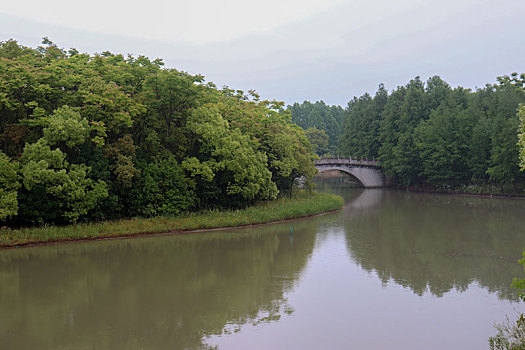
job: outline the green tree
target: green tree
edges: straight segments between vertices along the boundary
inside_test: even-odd
[[[132,186],[133,180],[140,172],[135,166],[134,161],[137,147],[134,143],[131,135],[127,134],[117,139],[117,141],[110,144],[105,147],[105,154],[109,161],[109,168],[113,174],[113,187],[122,190],[127,190]]]
[[[204,80],[202,76],[193,76],[187,73],[178,71],[173,68],[168,70],[163,70],[146,78],[144,85],[145,87],[144,93],[146,102],[149,108],[157,114],[164,123],[163,127],[165,127],[166,137],[169,137],[173,127],[179,127],[183,126],[183,119],[189,115],[191,109],[196,107],[199,94],[199,89],[196,83],[200,83]]]
[[[304,177],[308,186],[311,179],[317,172],[313,162],[315,155],[310,152],[307,139],[302,129],[298,126],[276,122],[269,125],[268,130],[264,137],[263,141],[268,159],[269,168],[272,173],[272,178],[280,191],[291,194],[296,179],[300,177]]]
[[[341,154],[356,158],[377,159],[380,145],[379,134],[379,128],[383,110],[388,100],[388,93],[382,83],[373,98],[366,93],[362,96],[354,99],[349,102],[345,114],[345,118],[343,122],[342,131],[339,142],[339,149]]]
[[[10,161],[9,157],[0,151],[0,222],[5,220],[10,217],[15,217],[18,213],[18,190],[20,186],[16,166],[13,162]]]
[[[88,140],[90,131],[89,122],[76,111],[67,105],[59,108],[49,117],[45,121],[45,126],[43,130],[43,137],[49,145],[63,145],[69,148],[81,145]]]
[[[106,82],[100,77],[92,77],[84,80],[79,88],[78,94],[81,99],[80,103],[82,106],[81,111],[81,115],[90,121],[96,134],[92,140],[100,145],[104,145],[109,137],[111,142],[118,138],[121,134],[126,133],[133,124],[133,118],[144,112],[146,108],[140,102],[131,98],[123,92],[121,88],[113,82]]]
[[[380,124],[380,139],[381,145],[379,149],[379,158],[382,162],[383,169],[389,175],[397,178],[402,184],[407,186],[421,181],[421,160],[416,151],[414,130],[420,122],[428,119],[429,111],[425,104],[426,98],[424,84],[418,76],[412,80],[404,87],[400,87],[391,94],[385,106]]]
[[[182,167],[177,161],[173,155],[158,160],[152,163],[145,164],[140,167],[141,173],[138,183],[132,191],[133,207],[133,215],[150,216],[176,215],[187,211],[193,207],[197,202],[194,191],[194,182],[187,178]]]
[[[212,105],[208,105],[196,109],[188,119],[186,127],[194,136],[193,152],[196,156],[186,159],[183,163],[183,167],[187,170],[191,177],[196,179],[198,187],[198,193],[201,200],[201,205],[218,204],[222,206],[243,206],[257,199],[274,199],[277,194],[277,189],[271,178],[271,174],[267,167],[267,158],[265,154],[254,149],[255,143],[247,136],[242,134],[239,129],[231,129],[228,122],[221,115],[218,108]]]
[[[519,149],[516,141],[519,122],[517,119],[513,118],[502,121],[497,130],[494,130],[490,162],[491,166],[487,169],[487,173],[493,181],[500,183],[515,183],[520,176],[519,167]]]
[[[502,324],[498,324],[495,326],[498,332],[496,336],[489,338],[489,348],[492,350],[520,350],[525,349],[525,317],[522,312],[520,316],[515,323],[511,323],[507,317],[507,322]],[[514,277],[512,285],[518,292],[519,298],[523,301],[525,301],[525,279]],[[524,250],[522,259],[518,261],[525,268],[525,252]]]
[[[467,119],[466,113],[458,106],[446,106],[442,104],[431,113],[429,120],[422,122],[418,127],[416,131],[417,144],[417,150],[422,160],[422,174],[429,184],[457,185],[471,178],[465,155],[468,154],[471,131],[471,125]]]
[[[26,145],[20,160],[21,167],[20,171],[23,184],[21,203],[21,209],[24,220],[36,222],[76,222],[80,217],[84,216],[108,195],[105,182],[100,181],[96,182],[87,177],[90,169],[83,165],[69,164],[66,160],[66,155],[58,149],[52,150],[45,140],[41,139],[38,142]]]
[[[301,104],[297,103],[287,107],[287,111],[291,113],[292,122],[304,129],[315,128],[322,130],[328,135],[328,142],[327,153],[335,153],[337,150],[338,140],[340,136],[341,126],[343,120],[344,110],[339,106],[331,106],[327,105],[322,101],[318,101],[314,103],[305,101]]]
[[[520,120],[520,132],[519,136],[520,156],[520,165],[522,170],[525,169],[525,106],[521,105],[519,109],[518,113]]]
[[[324,130],[320,130],[315,127],[309,128],[304,131],[305,135],[309,142],[312,147],[312,151],[318,155],[322,155],[328,153],[328,147],[329,137]]]
[[[518,138],[519,118],[516,113],[520,103],[525,102],[525,92],[522,82],[515,79],[516,73],[510,77],[506,76],[498,78],[499,84],[493,86],[489,92],[490,104],[488,107],[488,114],[492,120],[490,160],[487,172],[491,180],[501,184],[513,184],[515,191],[517,182],[522,180],[523,176],[519,170],[519,146],[516,141]]]
[[[472,176],[472,182],[484,182],[488,181],[487,169],[489,168],[491,143],[491,120],[488,118],[482,115],[477,121],[473,127],[469,148],[467,160]],[[465,113],[472,113],[471,108]]]
[[[315,155],[311,153],[310,146],[302,128],[292,123],[290,112],[282,109],[284,103],[276,101],[249,101],[242,97],[233,98],[221,96],[216,106],[220,111],[221,115],[229,122],[232,128],[239,128],[242,133],[250,136],[255,143],[257,150],[265,154],[268,159],[268,168],[272,174],[272,179],[281,193],[291,193],[295,180],[300,177],[305,177],[306,185],[310,187],[310,181],[317,171],[314,164]]]

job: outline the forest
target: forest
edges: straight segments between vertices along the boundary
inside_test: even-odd
[[[286,108],[291,114],[292,118],[292,122],[304,129],[306,136],[310,142],[313,151],[319,155],[328,155],[337,154],[337,146],[340,133],[340,129],[345,111],[341,106],[328,106],[322,100],[314,103],[306,101],[301,104],[296,103]]]
[[[45,37],[41,46],[34,48],[26,47],[13,40],[0,42],[0,222],[9,225],[30,225],[57,224],[140,216],[166,216],[204,209],[241,208],[260,200],[270,200],[291,190],[295,178],[304,176],[308,181],[316,172],[313,162],[315,156],[302,129],[291,122],[291,116],[282,102],[262,100],[254,91],[245,92],[224,87],[220,89],[200,76],[173,69],[164,68],[162,60],[103,52],[92,56],[74,49],[64,50]]]
[[[418,77],[390,92],[381,84],[374,96],[367,94],[352,99],[345,108],[326,105],[323,101],[298,103],[285,107],[283,102],[262,100],[256,92],[219,88],[201,76],[163,67],[163,60],[104,52],[91,55],[72,49],[66,51],[46,38],[38,48],[25,47],[12,40],[0,42],[0,222],[9,225],[58,224],[139,216],[146,217],[173,215],[205,209],[240,208],[290,192],[296,178],[303,176],[307,181],[315,175],[315,154],[380,160],[384,172],[403,186],[427,186],[478,191],[495,188],[503,192],[521,194],[525,185],[525,176],[519,166],[525,166],[525,133],[519,117],[525,118],[525,85],[525,74],[513,73],[474,91],[460,87],[453,88],[436,75],[424,82]]]
[[[390,92],[381,84],[374,96],[367,94],[352,99],[345,109],[339,125],[325,129],[318,121],[311,121],[306,126],[314,125],[329,134],[333,130],[341,130],[338,134],[330,134],[330,140],[336,140],[337,151],[327,149],[327,153],[335,153],[339,156],[380,160],[384,172],[396,180],[401,187],[430,186],[444,190],[453,189],[476,192],[491,191],[519,194],[523,194],[525,175],[520,169],[520,147],[518,143],[520,132],[520,113],[525,119],[525,110],[523,106],[518,113],[519,104],[525,103],[525,74],[514,74],[498,77],[498,82],[473,91],[461,87],[453,88],[437,75],[424,82],[418,77]],[[308,101],[303,104],[291,106],[292,118],[303,127],[301,114],[297,112],[298,106],[313,106]],[[523,127],[521,125],[521,166],[525,165],[525,139]]]

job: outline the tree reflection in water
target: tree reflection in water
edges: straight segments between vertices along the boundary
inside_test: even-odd
[[[315,226],[301,232],[290,244],[288,227],[271,225],[240,231],[204,233],[196,235],[169,236],[108,242],[81,243],[14,250],[0,252],[0,349],[57,349],[61,348],[88,349],[163,349],[204,348],[203,341],[206,336],[236,329],[242,324],[268,322],[278,319],[284,314],[293,312],[282,295],[293,286],[313,249],[316,230]]]
[[[523,217],[525,202],[507,199],[494,199],[444,195],[412,193],[382,190],[361,190],[359,195],[346,206],[344,225],[348,250],[355,261],[368,271],[375,271],[384,284],[391,281],[408,288],[420,295],[428,291],[434,295],[441,296],[452,289],[465,291],[471,283],[475,282],[492,292],[496,292],[501,299],[517,300],[516,293],[510,287],[512,278],[521,274],[520,266],[516,263],[525,244],[525,227]]]
[[[375,275],[385,284],[396,283],[418,295],[429,293],[439,298],[451,290],[464,291],[474,282],[506,300],[518,300],[509,282],[523,271],[516,262],[525,246],[524,217],[525,201],[475,198],[441,195],[413,194],[399,191],[348,189],[343,181],[331,180],[319,185],[323,190],[341,193],[348,202],[343,210],[335,214],[295,221],[295,233],[290,236],[290,224],[270,225],[248,229],[103,242],[82,243],[0,251],[0,349],[196,349],[209,347],[205,343],[214,336],[239,331],[249,324],[272,324],[293,331],[284,346],[298,341],[292,336],[308,325],[312,338],[314,330],[325,331],[334,315],[326,310],[342,311],[342,333],[336,333],[339,340],[349,336],[349,324],[367,340],[366,332],[377,334],[375,315],[367,315],[379,301],[367,295],[378,295],[378,290],[396,293],[396,288],[381,288]],[[286,298],[293,300],[297,293],[302,295],[297,306],[306,315],[317,315],[318,319],[286,318],[294,311]],[[377,287],[360,278],[362,269],[370,272]],[[244,334],[249,336],[251,330],[272,327],[246,327]],[[465,334],[463,330],[455,335],[459,340]],[[354,312],[355,319],[346,317],[349,312]],[[399,314],[385,316],[397,320]],[[395,332],[395,327],[382,332]],[[335,286],[335,293],[326,293]],[[426,319],[424,310],[419,316]],[[410,291],[406,300],[412,300]]]

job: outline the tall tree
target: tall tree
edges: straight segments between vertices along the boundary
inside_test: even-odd
[[[304,129],[316,128],[325,132],[329,136],[327,151],[329,153],[336,153],[340,134],[344,111],[342,107],[338,106],[327,106],[324,101],[320,101],[313,103],[306,101],[301,104],[297,103],[287,107],[287,111],[291,112],[292,122]]]
[[[188,119],[187,128],[193,135],[194,144],[192,148],[196,151],[196,156],[184,160],[183,165],[192,178],[196,179],[198,186],[198,196],[201,201],[201,206],[209,206],[215,204],[219,204],[223,206],[227,203],[234,206],[241,206],[256,199],[273,199],[277,194],[277,188],[271,180],[271,172],[266,168],[267,158],[265,154],[254,149],[254,144],[248,136],[241,133],[239,129],[231,129],[228,122],[222,117],[218,109],[211,105],[207,105],[196,109]]]
[[[0,223],[10,217],[15,217],[18,213],[18,190],[20,186],[16,166],[5,154],[0,151]]]
[[[525,106],[521,105],[519,109],[518,113],[520,120],[520,132],[519,136],[520,154],[520,165],[522,170],[525,169]]]
[[[464,182],[470,180],[471,176],[466,155],[468,154],[471,130],[471,124],[467,119],[467,115],[462,108],[456,105],[448,105],[442,104],[431,113],[429,120],[421,122],[416,131],[416,140],[417,151],[422,161],[422,166],[421,175],[425,178],[426,182],[433,184],[456,185]]]
[[[328,149],[329,137],[324,130],[320,130],[315,127],[311,128],[305,129],[305,135],[309,142],[312,147],[312,151],[318,155],[322,155],[328,153]]]
[[[358,98],[354,97],[348,104],[343,123],[339,144],[339,152],[343,155],[357,158],[378,159],[380,145],[379,132],[381,117],[385,106],[388,100],[388,93],[383,84],[381,84],[374,98],[365,93],[364,95]]]
[[[155,74],[148,77],[145,81],[145,88],[144,93],[148,107],[158,115],[163,120],[166,134],[166,137],[169,137],[173,127],[181,127],[184,118],[188,116],[190,110],[196,106],[199,94],[199,90],[195,83],[200,83],[204,80],[202,76],[193,76],[184,72],[173,69],[168,70],[162,70]]]

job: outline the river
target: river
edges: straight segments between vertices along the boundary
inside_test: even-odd
[[[525,201],[412,193],[389,190],[367,190],[350,188],[337,178],[321,181],[320,189],[341,194],[347,202],[342,210],[331,214],[284,223],[224,231],[0,250],[0,349],[227,349],[488,349],[488,337],[496,333],[494,324],[525,310],[510,285],[513,276],[524,276],[522,267],[517,262],[525,245]]]

